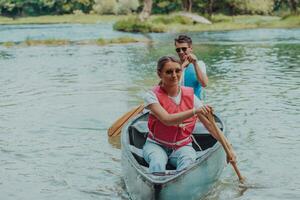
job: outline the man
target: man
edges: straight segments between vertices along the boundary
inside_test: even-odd
[[[197,57],[192,53],[193,51],[192,46],[192,42],[191,38],[185,35],[179,35],[175,40],[175,48],[178,55],[181,61],[181,65],[183,69],[183,73],[181,83],[184,86],[191,87],[195,90],[194,91],[195,94],[198,98],[203,100],[203,90],[202,88],[206,87],[208,83],[208,78],[206,72],[206,67],[204,62],[202,61],[198,61]]]

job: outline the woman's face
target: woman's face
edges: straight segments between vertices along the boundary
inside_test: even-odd
[[[181,78],[182,73],[182,69],[180,64],[176,62],[170,61],[166,63],[165,63],[161,71],[158,71],[158,74],[161,79],[162,83],[164,86],[168,86],[179,85],[179,82]]]

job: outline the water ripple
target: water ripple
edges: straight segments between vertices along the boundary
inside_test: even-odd
[[[128,199],[122,175],[120,138],[107,138],[107,129],[120,115],[142,102],[143,93],[158,82],[155,70],[156,61],[160,56],[174,52],[173,41],[175,34],[149,34],[156,41],[151,44],[136,44],[103,46],[87,45],[49,47],[45,46],[10,48],[0,47],[0,146],[2,171],[0,186],[1,198],[9,199]],[[300,96],[299,29],[273,30],[258,30],[194,33],[190,34],[194,40],[194,53],[206,63],[210,81],[206,91],[206,102],[214,106],[226,122],[230,140],[238,156],[238,165],[244,175],[256,186],[244,191],[238,187],[235,174],[229,165],[213,190],[205,199],[209,200],[226,199],[298,199],[300,192],[297,187],[300,179],[299,164]],[[25,25],[23,26],[0,26],[1,40],[15,39],[21,41],[26,35],[36,39],[55,35],[57,39],[74,28],[84,32],[72,35],[72,39],[99,37],[100,25],[94,27],[75,25]],[[114,32],[110,37],[123,35]],[[88,36],[91,29],[97,31]],[[66,31],[57,31],[57,26]],[[7,33],[13,31],[12,36]]]

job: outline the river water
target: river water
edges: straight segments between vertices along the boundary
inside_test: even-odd
[[[0,199],[11,200],[37,199],[46,200],[61,199],[84,200],[107,199],[128,199],[122,176],[120,160],[121,152],[119,138],[109,139],[106,132],[111,123],[122,114],[141,102],[144,92],[158,82],[155,72],[156,59],[165,54],[174,54],[173,39],[177,34],[171,33],[142,35],[117,32],[112,30],[112,24],[85,25],[76,24],[32,25],[0,25],[0,42],[13,41],[22,41],[28,39],[63,39],[78,40],[127,36],[152,39],[154,43],[145,43],[101,46],[89,45],[10,47],[0,46]],[[259,29],[237,31],[190,33],[194,43],[194,51],[197,56],[206,62],[210,81],[206,91],[206,102],[214,106],[216,111],[224,118],[229,132],[229,138],[236,152],[240,170],[252,187],[246,190],[238,186],[237,178],[229,165],[225,168],[221,177],[205,200],[226,200],[230,199],[253,200],[266,199],[270,200],[293,199],[300,199],[300,135],[300,29]]]

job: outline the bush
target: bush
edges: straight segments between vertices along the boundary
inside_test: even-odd
[[[134,11],[136,11],[139,6],[139,1],[137,0],[119,0],[118,3],[118,14],[129,14],[133,12]]]
[[[93,10],[96,12],[94,13],[101,14],[117,14],[118,10],[118,8],[117,1],[115,0],[95,0],[95,5],[94,3]]]
[[[80,10],[74,10],[73,13],[75,15],[83,15],[84,13]]]
[[[165,29],[163,25],[159,24],[155,24],[148,21],[144,22],[141,22],[139,18],[135,17],[132,17],[127,19],[121,20],[116,22],[113,27],[115,30],[129,32],[141,32],[145,33],[150,32],[165,32],[166,29]]]
[[[145,32],[143,33],[150,32],[166,32],[168,28],[168,25],[173,24],[190,25],[194,24],[192,20],[184,16],[173,14],[174,15],[160,16],[151,16],[147,21],[143,22],[142,23],[138,17],[132,17],[122,20],[116,22],[113,27],[116,30],[128,32]]]
[[[190,19],[186,17],[178,15],[173,15],[169,16],[161,16],[157,17],[151,21],[154,23],[171,24],[184,24],[186,25],[193,24],[193,21]]]
[[[164,14],[176,11],[180,11],[182,6],[182,4],[181,0],[153,0],[153,4],[152,13],[155,14]]]
[[[274,0],[227,0],[227,2],[231,8],[234,14],[262,14],[264,15],[272,13],[274,6]]]
[[[119,21],[114,24],[113,28],[116,30],[128,32],[150,32],[151,27],[150,23],[146,22],[141,22],[138,18],[134,17],[133,17],[131,18],[130,18],[122,20]]]

